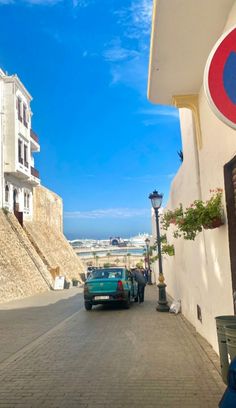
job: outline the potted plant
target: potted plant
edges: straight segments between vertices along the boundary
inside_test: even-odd
[[[167,230],[171,224],[175,224],[175,229],[173,234],[174,238],[178,238],[182,236],[185,239],[190,240],[194,240],[197,234],[202,230],[201,223],[196,205],[198,203],[194,202],[191,206],[184,211],[181,203],[179,207],[174,210],[169,210],[164,213],[162,219],[162,226],[164,230]]]
[[[189,240],[194,240],[197,234],[202,231],[201,219],[200,214],[202,210],[201,205],[202,204],[195,201],[194,202],[190,207],[185,210],[182,217],[177,220],[177,231],[174,232],[174,237],[177,238],[182,236],[184,239]]]
[[[183,216],[183,211],[182,204],[180,204],[179,207],[174,210],[167,210],[162,216],[161,224],[162,224],[163,229],[166,230],[169,228],[170,224],[172,224],[176,225],[178,222]]]
[[[223,220],[222,189],[209,190],[213,195],[208,201],[196,200],[187,208],[183,211],[181,204],[177,209],[173,210],[169,210],[164,213],[162,220],[162,225],[163,229],[167,230],[174,219],[174,223],[176,228],[173,234],[175,238],[182,237],[187,240],[194,240],[197,234],[203,230],[201,229],[211,229],[219,227],[224,224]]]
[[[206,202],[205,209],[202,219],[203,228],[206,229],[212,229],[217,228],[223,225],[224,224],[223,217],[222,195],[222,190],[218,189],[217,190],[213,190],[214,194],[211,198],[211,199]]]

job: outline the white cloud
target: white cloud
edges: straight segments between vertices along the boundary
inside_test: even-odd
[[[111,69],[111,75],[112,79],[111,80],[110,85],[115,85],[120,82],[121,78],[121,74],[117,68],[113,67]]]
[[[150,25],[152,15],[153,1],[151,0],[142,0],[138,3],[136,2],[132,2],[131,9],[134,21],[135,21],[137,25],[148,26]]]
[[[143,115],[154,116],[158,116],[156,115],[163,116],[172,116],[178,118],[179,118],[179,112],[177,108],[169,106],[164,106],[160,105],[152,109],[144,109],[139,111],[138,113]]]
[[[41,5],[50,6],[55,5],[66,1],[64,0],[0,0],[0,5],[12,4],[16,4],[20,2],[20,3],[24,4],[35,5]],[[73,8],[82,7],[87,7],[91,0],[71,0],[71,4]]]
[[[131,7],[130,9],[133,23],[133,26],[131,30],[131,35],[133,32],[133,36],[137,38],[144,35],[148,35],[150,32],[151,23],[152,11],[152,0],[142,0],[138,2],[132,2]]]
[[[20,2],[23,3],[33,5],[54,5],[59,3],[65,0],[21,0]],[[15,0],[0,0],[0,5],[11,4],[15,4],[19,3],[19,1]]]
[[[116,85],[121,83],[136,90],[146,98],[147,71],[147,63],[146,59],[141,56],[125,61],[118,63],[111,63],[110,72],[112,79],[109,85]]]
[[[170,106],[161,106],[161,105],[151,109],[144,109],[139,111],[138,114],[139,114],[144,116],[144,120],[141,122],[146,126],[154,126],[164,122],[165,121],[169,121],[167,122],[174,121],[179,121],[179,113],[178,109]]]
[[[151,26],[152,0],[131,0],[130,5],[114,12],[114,14],[117,18],[117,24],[122,26],[123,37],[112,41],[109,47],[104,50],[103,55],[105,59],[110,65],[111,80],[110,85],[116,85],[120,83],[133,88],[141,94],[146,96],[147,73],[149,45],[149,35]],[[127,47],[126,45],[127,41],[131,46]]]
[[[63,1],[64,0],[23,0],[23,2],[34,5],[54,5]]]
[[[107,48],[103,51],[103,56],[106,62],[110,63],[110,72],[111,78],[110,85],[115,85],[121,82],[127,81],[129,85],[129,77],[128,73],[129,69],[129,66],[134,64],[134,61],[138,60],[139,56],[139,52],[136,50],[122,47],[120,38],[116,38],[111,41]],[[134,79],[134,75],[132,73],[132,80]]]
[[[106,60],[112,62],[120,61],[135,57],[139,55],[138,51],[123,48],[121,47],[113,47],[115,48],[108,49],[104,51],[103,55],[105,59]]]
[[[119,10],[113,13],[118,16],[118,23],[122,25],[126,28],[126,36],[130,38],[139,39],[144,36],[149,35],[151,26],[152,8],[152,0],[140,0],[136,1],[132,1],[130,6]]]
[[[68,219],[68,218],[77,219],[77,218],[84,219],[95,219],[100,218],[98,219],[109,218],[114,218],[119,219],[136,217],[145,216],[149,216],[150,212],[149,209],[120,208],[114,208],[110,209],[100,209],[88,211],[84,211],[66,212],[64,213],[64,217]]]
[[[87,7],[90,3],[93,0],[72,0],[72,4],[74,8],[81,7]]]
[[[140,55],[138,51],[122,47],[121,45],[121,41],[118,37],[111,42],[109,47],[103,52],[104,59],[109,62],[118,62],[134,58]]]
[[[156,182],[156,180],[165,178],[170,179],[176,174],[173,173],[169,173],[171,174],[155,174],[151,175],[133,176],[125,176],[124,175],[123,180],[127,181],[143,183],[151,183]]]
[[[171,174],[167,174],[166,176],[168,179],[172,179],[175,175],[175,173],[169,173]]]
[[[147,127],[152,126],[156,126],[160,124],[162,124],[168,122],[168,123],[176,121],[178,122],[179,119],[177,117],[173,116],[156,116],[158,117],[147,119],[145,119],[142,121],[143,125]]]

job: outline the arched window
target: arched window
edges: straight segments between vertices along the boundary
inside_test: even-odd
[[[7,183],[5,186],[5,202],[9,202],[9,187]]]

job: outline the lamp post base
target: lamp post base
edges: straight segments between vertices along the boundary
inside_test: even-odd
[[[168,303],[166,297],[166,292],[165,287],[166,289],[166,284],[160,282],[157,286],[159,290],[159,298],[157,304],[156,310],[160,312],[169,312],[170,307],[169,309]]]

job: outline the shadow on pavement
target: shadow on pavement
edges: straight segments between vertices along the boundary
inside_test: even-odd
[[[83,294],[76,294],[75,296],[60,300],[54,303],[43,306],[19,308],[20,309],[0,310],[0,325],[1,329],[0,344],[0,362],[4,361],[8,357],[46,332],[79,310],[83,307]]]

